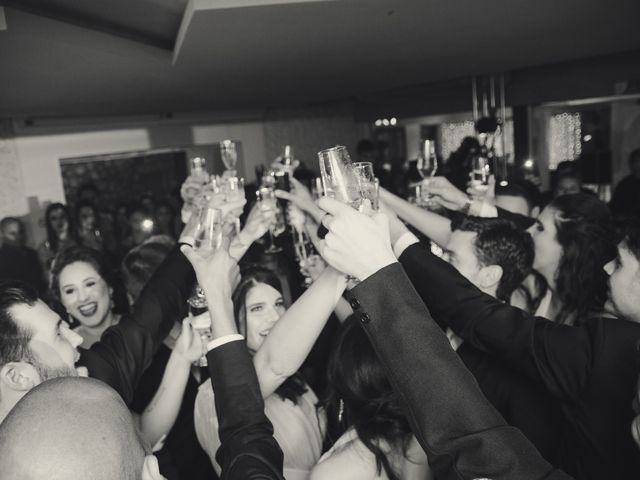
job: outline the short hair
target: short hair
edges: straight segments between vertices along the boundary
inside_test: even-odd
[[[33,333],[28,329],[18,324],[11,313],[11,308],[17,305],[25,304],[29,306],[34,306],[38,299],[37,291],[32,287],[22,282],[14,280],[2,280],[0,283],[0,368],[9,362],[28,361],[32,362],[33,356],[29,344]]]
[[[634,255],[639,262],[640,260],[640,213],[636,213],[635,215],[627,219],[623,225],[622,225],[620,238],[625,248],[629,250]]]
[[[513,223],[507,220],[498,218],[484,218],[458,215],[452,220],[451,227],[452,231],[458,230],[477,233],[474,243],[475,256],[482,266],[497,265],[501,267],[503,272],[496,291],[496,298],[508,302],[512,294],[531,271],[534,257],[534,247],[532,238],[527,232],[519,228]]]
[[[163,235],[159,235],[150,238],[142,244],[129,251],[123,260],[121,267],[121,272],[123,283],[127,292],[132,299],[137,299],[142,290],[153,274],[169,253],[173,244],[173,240],[169,237]]]
[[[517,181],[511,181],[506,185],[496,185],[495,192],[495,196],[511,196],[524,198],[530,210],[537,206],[541,206],[542,200],[540,190],[532,183],[525,180],[521,180]]]
[[[21,220],[15,217],[7,216],[9,217],[5,217],[0,220],[0,230],[3,231],[9,224],[14,223],[18,223],[22,228],[22,224]]]

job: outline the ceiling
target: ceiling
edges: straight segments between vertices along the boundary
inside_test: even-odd
[[[91,0],[4,0],[6,29],[0,31],[0,117],[134,114],[253,109],[283,106],[295,106],[368,97],[421,85],[490,72],[506,71],[640,49],[638,30],[639,0],[437,0]]]

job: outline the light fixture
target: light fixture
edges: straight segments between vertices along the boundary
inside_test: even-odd
[[[397,122],[397,119],[394,117],[393,116],[390,120],[390,125],[395,126]]]
[[[586,134],[585,136],[584,134],[583,140],[584,142],[588,142],[592,140],[592,135],[588,134]]]
[[[532,159],[528,159],[523,162],[523,164],[524,168],[531,169],[532,169],[534,165],[534,161]]]

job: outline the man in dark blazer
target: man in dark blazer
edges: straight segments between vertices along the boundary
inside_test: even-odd
[[[434,321],[394,256],[391,248],[386,217],[379,213],[370,218],[332,199],[323,198],[319,206],[330,214],[323,222],[329,231],[320,247],[323,257],[334,267],[361,280],[360,284],[348,293],[351,305],[362,323],[394,386],[400,394],[408,413],[408,419],[420,444],[425,450],[437,479],[467,479],[480,478],[505,479],[564,479],[571,478],[549,465],[518,430],[507,425],[483,396],[474,379],[451,348],[446,337]]]
[[[436,257],[422,245],[404,241],[400,262],[431,313],[477,349],[488,353],[544,388],[559,402],[564,418],[561,437],[559,467],[580,479],[627,478],[640,474],[640,454],[632,439],[630,425],[634,416],[632,403],[638,378],[638,343],[640,339],[640,294],[639,249],[632,246],[640,244],[640,230],[636,230],[619,245],[619,259],[605,268],[610,275],[611,296],[618,309],[628,320],[599,317],[584,319],[584,326],[574,327],[559,325],[545,319],[535,317],[520,309],[508,306],[481,292],[447,263]]]
[[[216,454],[216,460],[221,466],[221,478],[232,480],[258,479],[265,480],[282,480],[283,458],[282,450],[273,436],[273,426],[264,413],[264,403],[255,370],[243,337],[238,333],[234,319],[231,298],[234,283],[239,276],[237,262],[230,257],[225,247],[205,258],[186,245],[181,249],[195,268],[199,283],[204,290],[212,320],[212,340],[207,346],[207,356],[218,420],[221,445]]]
[[[87,375],[105,382],[118,392],[126,404],[130,403],[139,378],[150,363],[156,351],[171,329],[175,321],[184,318],[187,313],[187,299],[196,278],[191,266],[176,246],[154,274],[134,305],[131,313],[124,316],[118,324],[111,327],[104,333],[100,341],[87,350],[77,348],[82,341],[81,337],[69,329],[65,322],[40,299],[34,289],[20,282],[12,281],[0,281],[0,421],[32,387],[47,379],[63,376]]]

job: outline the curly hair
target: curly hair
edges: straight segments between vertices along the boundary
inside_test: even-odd
[[[474,243],[475,255],[481,266],[496,265],[501,267],[503,272],[496,291],[496,297],[508,303],[512,294],[529,274],[532,267],[534,256],[534,250],[533,241],[530,235],[508,220],[497,218],[484,218],[459,215],[452,220],[451,227],[452,231],[458,230],[477,233]]]
[[[259,284],[265,284],[270,286],[276,290],[282,293],[282,286],[280,281],[274,272],[263,267],[252,265],[242,272],[242,277],[240,282],[234,291],[232,298],[235,322],[239,333],[247,337],[246,308],[246,298],[250,290]],[[295,374],[287,378],[275,391],[283,400],[287,399],[296,404],[298,400],[307,390],[306,383],[300,373],[296,372]]]
[[[562,255],[556,272],[555,283],[555,292],[563,305],[555,320],[559,323],[569,323],[574,319],[580,321],[586,318],[590,312],[601,310],[607,297],[607,275],[603,269],[604,265],[616,255],[615,240],[615,230],[612,216],[606,204],[591,195],[579,193],[557,197],[548,206],[555,211],[556,238],[562,247]]]
[[[399,480],[399,474],[394,470],[381,444],[382,440],[405,455],[412,433],[398,396],[392,387],[380,362],[369,340],[355,318],[351,316],[341,327],[334,345],[328,366],[328,389],[322,403],[330,423],[328,437],[332,443],[349,428],[353,427],[362,443],[375,455],[378,475],[384,470],[390,480]]]

